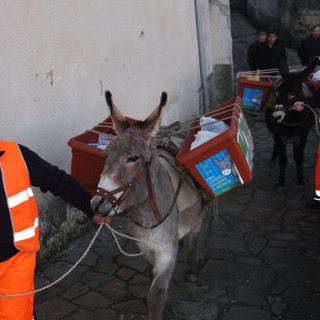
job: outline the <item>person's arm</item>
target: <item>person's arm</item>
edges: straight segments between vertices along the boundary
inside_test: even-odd
[[[257,48],[254,47],[254,44],[250,45],[248,50],[247,57],[247,61],[250,67],[250,70],[256,70],[256,66],[257,66],[256,60]]]
[[[82,187],[73,177],[57,167],[52,165],[40,157],[34,152],[24,146],[19,145],[21,151],[28,169],[32,185],[40,188],[43,193],[49,191],[55,195],[66,201],[75,207],[83,211],[89,218],[93,219],[98,223],[109,222],[109,218],[94,216],[90,204],[91,194]]]
[[[257,68],[262,69],[263,69],[262,64],[261,60],[262,61],[263,60],[262,55],[263,57],[263,44],[265,43],[261,43],[259,44],[258,44],[256,52],[256,60]]]
[[[313,108],[319,107],[320,109],[320,88],[317,89],[317,90],[311,98],[304,99],[306,100],[304,101],[297,101],[294,103],[293,110],[299,111],[299,112],[303,110],[304,108],[304,104],[306,104]]]

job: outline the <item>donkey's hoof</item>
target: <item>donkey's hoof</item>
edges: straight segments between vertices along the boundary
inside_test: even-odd
[[[193,273],[188,273],[187,276],[187,281],[189,282],[193,282],[193,283],[197,281],[197,275]]]

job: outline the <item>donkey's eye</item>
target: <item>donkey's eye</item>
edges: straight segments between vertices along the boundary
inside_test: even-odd
[[[131,156],[127,158],[127,163],[134,163],[138,161],[140,157],[136,155],[132,156]]]

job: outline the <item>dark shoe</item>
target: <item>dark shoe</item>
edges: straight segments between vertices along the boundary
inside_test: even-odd
[[[305,207],[306,209],[315,210],[320,210],[320,199],[318,200],[313,199],[312,201],[306,203]]]

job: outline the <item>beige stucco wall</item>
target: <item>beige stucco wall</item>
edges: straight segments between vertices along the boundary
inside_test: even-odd
[[[116,103],[126,115],[135,118],[144,118],[158,102],[162,90],[168,91],[169,99],[163,119],[163,124],[168,124],[178,119],[185,120],[198,113],[198,90],[200,86],[199,64],[194,6],[194,0],[175,1],[167,0],[57,0],[53,1],[45,0],[15,1],[0,1],[0,37],[1,49],[0,72],[1,124],[0,134],[1,139],[14,140],[27,145],[64,169],[69,170],[71,153],[67,144],[69,138],[91,127],[108,115],[103,93],[108,89],[112,91]],[[230,31],[228,17],[228,0],[206,1],[202,0],[203,22],[206,45],[207,75],[211,73],[214,64],[231,64]]]
[[[198,101],[197,90],[200,84],[193,1],[147,0],[66,0],[38,0],[22,1],[1,1],[0,6],[0,36],[1,50],[0,73],[1,121],[1,139],[12,139],[31,147],[52,162],[68,170],[70,166],[70,151],[66,145],[69,138],[89,128],[106,117],[108,113],[103,94],[107,88],[113,92],[115,101],[125,114],[134,118],[144,118],[158,102],[162,90],[166,90],[170,98],[163,120],[165,124],[178,119],[185,119],[197,113],[198,109]]]
[[[109,113],[104,97],[104,90],[112,90],[115,102],[125,115],[138,119],[144,119],[158,103],[162,90],[167,91],[169,99],[165,109],[162,124],[169,124],[177,120],[183,121],[198,116],[201,93],[201,84],[194,0],[28,0],[0,1],[0,38],[1,48],[0,71],[0,120],[0,140],[14,140],[31,148],[48,161],[70,172],[71,160],[71,150],[67,143],[70,138],[83,132],[107,117]],[[231,65],[230,30],[228,23],[228,0],[201,0],[206,56],[206,67],[208,76],[213,73],[215,63]],[[61,234],[67,232],[76,222],[74,211],[67,212],[67,222],[63,223],[65,211],[61,202],[35,190],[37,200],[40,205],[42,234],[47,234],[47,246],[54,246]]]

